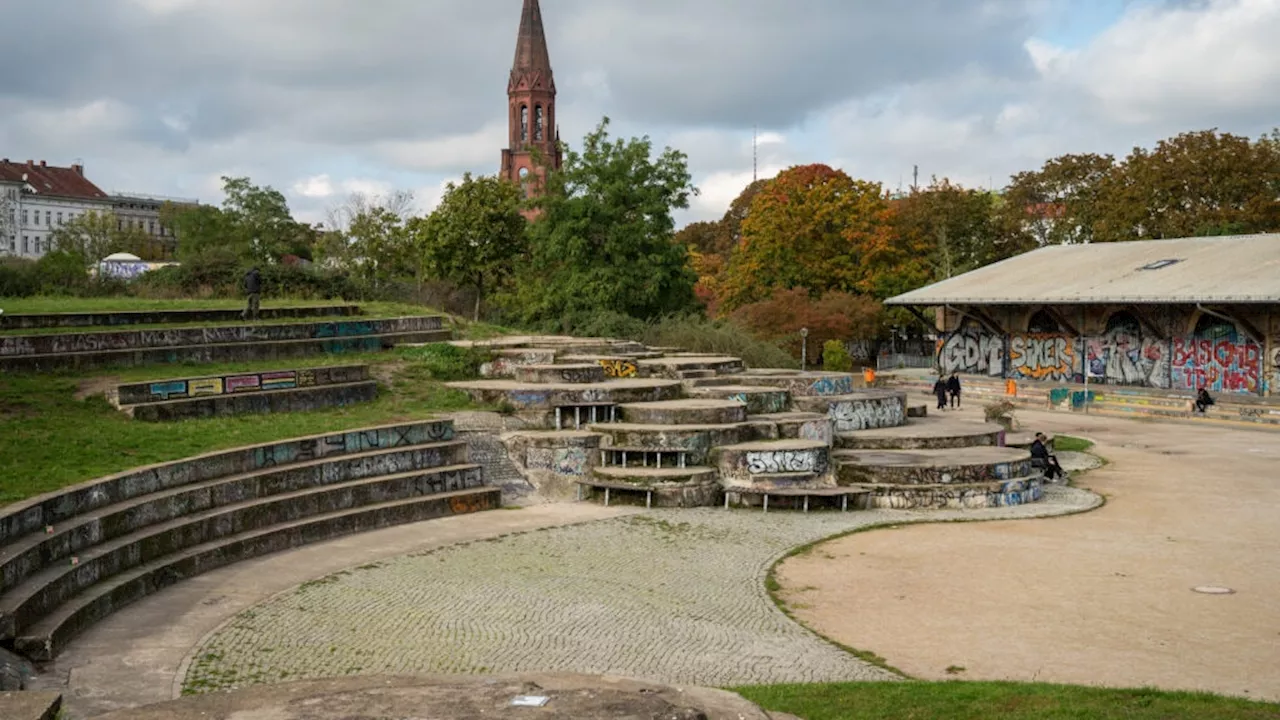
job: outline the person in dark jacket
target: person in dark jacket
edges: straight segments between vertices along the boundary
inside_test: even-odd
[[[1045,443],[1048,438],[1042,433],[1037,433],[1030,449],[1033,467],[1043,468],[1046,479],[1052,482],[1066,475],[1055,456],[1050,454]]]
[[[1209,394],[1206,388],[1201,387],[1198,392],[1194,405],[1194,411],[1204,414],[1209,406],[1215,405],[1215,401]]]
[[[260,302],[261,281],[259,269],[254,265],[246,274],[244,280],[244,288],[247,295],[247,305],[242,314],[243,319],[255,322],[258,318]]]
[[[950,396],[951,406],[956,409],[960,409],[961,399],[961,384],[957,374],[953,373],[947,381],[947,389]]]
[[[939,376],[933,387],[933,391],[938,401],[937,410],[946,410],[947,406],[947,383],[942,376]]]

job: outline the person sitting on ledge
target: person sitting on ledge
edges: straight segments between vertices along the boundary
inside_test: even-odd
[[[1209,406],[1215,405],[1215,401],[1204,387],[1201,387],[1194,402],[1194,411],[1204,414]]]
[[[1063,478],[1067,475],[1060,465],[1055,455],[1050,454],[1045,443],[1047,439],[1044,433],[1037,432],[1030,448],[1032,467],[1043,468],[1045,478],[1052,482],[1059,478]]]

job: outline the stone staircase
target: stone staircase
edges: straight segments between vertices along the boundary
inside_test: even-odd
[[[134,419],[154,422],[257,413],[273,413],[312,410],[372,401],[377,397],[377,382],[369,377],[369,365],[347,365],[287,370],[268,371],[188,378],[172,378],[120,385],[108,392],[107,400]]]
[[[481,466],[469,462],[466,442],[454,438],[452,421],[421,421],[295,439],[225,451],[124,472],[0,508],[0,643],[40,663],[53,659],[77,634],[122,607],[186,578],[238,561],[357,532],[499,507],[501,490],[485,485]]]
[[[1015,396],[1008,396],[1004,379],[979,376],[961,376],[965,401],[982,403],[1004,399],[1019,407],[1034,409],[1085,412],[1102,416],[1155,419],[1178,422],[1196,422],[1263,429],[1280,428],[1280,398],[1224,393],[1214,395],[1216,403],[1203,414],[1192,412],[1193,394],[1186,392],[1138,387],[1098,384],[1082,385],[1018,380]],[[917,372],[891,372],[880,375],[887,386],[903,390],[915,397],[932,398],[933,377]]]
[[[693,507],[717,504],[809,508],[811,504],[837,504],[841,507],[962,508],[1017,504],[1041,499],[1041,473],[1031,470],[1028,450],[1005,446],[1005,433],[999,425],[926,416],[924,408],[909,404],[906,391],[866,387],[862,377],[846,373],[745,369],[739,359],[674,352],[660,357],[634,357],[625,353],[652,355],[659,349],[623,347],[609,341],[541,342],[536,337],[501,348],[504,366],[493,369],[500,378],[449,384],[483,403],[504,406],[535,429],[504,435],[511,459],[545,495],[603,496],[604,502],[642,500],[646,506]],[[606,370],[629,362],[635,371],[619,378]],[[584,351],[583,344],[595,344],[598,356]]]
[[[227,325],[21,335],[0,335],[0,372],[24,372],[189,362],[200,363],[278,359],[328,353],[378,351],[398,344],[446,341],[453,335],[441,316],[411,316],[379,319],[345,319],[330,321],[275,324]]]

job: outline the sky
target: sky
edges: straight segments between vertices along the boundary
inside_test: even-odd
[[[1096,152],[1120,155],[1180,132],[1210,128],[1255,137],[1280,124],[1280,0],[644,0],[541,0],[556,84],[561,137],[573,147],[606,115],[618,137],[643,136],[685,152],[699,192],[677,223],[718,218],[752,177],[754,132],[762,178],[793,165],[821,162],[896,190],[937,175],[971,187],[1002,187],[1011,175],[1065,153]],[[351,192],[413,191],[420,212],[434,208],[446,183],[464,174],[494,174],[506,136],[506,88],[523,0],[0,0],[0,18],[21,31],[0,47],[0,156],[64,166],[79,161],[101,189],[222,202],[220,176],[245,176],[283,191],[299,219],[318,223]]]

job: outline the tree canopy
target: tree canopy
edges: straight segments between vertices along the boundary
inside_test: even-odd
[[[566,151],[561,169],[548,171],[544,193],[530,203],[538,214],[528,231],[529,253],[518,272],[515,292],[507,306],[512,314],[526,322],[546,324],[589,313],[614,312],[646,319],[693,308],[695,273],[689,268],[687,248],[674,240],[673,209],[687,208],[689,198],[695,191],[684,154],[668,147],[654,159],[650,138],[609,139],[607,117],[584,140],[582,151]]]
[[[89,211],[71,219],[54,229],[50,236],[51,245],[55,250],[76,256],[85,264],[92,264],[111,254],[118,252],[128,252],[145,259],[154,259],[147,256],[151,254],[150,237],[139,228],[121,225],[114,213]]]
[[[472,318],[478,320],[485,293],[504,285],[513,273],[516,261],[526,253],[526,221],[521,212],[521,188],[496,176],[472,177],[468,172],[459,184],[449,183],[437,208],[427,217],[410,220],[410,231],[419,250],[423,267],[428,274],[474,288],[477,293]]]

